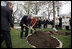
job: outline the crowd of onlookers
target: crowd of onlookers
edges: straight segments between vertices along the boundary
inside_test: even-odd
[[[48,20],[50,19],[46,19],[42,20],[40,17],[38,20],[37,18],[37,21],[35,25],[36,28],[42,28],[42,24],[43,26],[43,28],[47,28],[48,26],[46,25],[50,24],[48,25],[53,25],[53,21]]]
[[[48,28],[48,25],[52,25],[52,29],[53,27],[54,21],[49,19],[44,19],[43,21],[40,17],[38,20],[37,18],[37,21],[35,25],[36,28],[43,28],[41,27],[46,28]],[[55,25],[56,28],[62,28],[62,18],[61,17],[58,19],[59,23],[60,24]],[[71,20],[69,20],[69,25],[71,25]],[[66,26],[67,29],[70,27]]]

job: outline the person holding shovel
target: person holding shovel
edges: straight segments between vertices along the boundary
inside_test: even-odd
[[[33,28],[34,28],[35,25],[37,20],[36,19],[36,18],[31,15],[26,16],[26,14],[22,19],[20,23],[21,29],[21,38],[23,38],[24,27],[25,29],[25,37],[29,36],[28,35],[28,28],[32,29],[31,30],[31,34],[32,32],[32,30],[35,31]],[[29,26],[30,26],[30,27],[29,28]]]
[[[37,18],[35,17],[34,16],[31,20],[30,26],[31,30],[31,34],[34,30],[35,33],[36,28],[35,30],[36,26]],[[34,29],[33,30],[33,28],[34,28]]]
[[[25,37],[29,36],[28,35],[28,25],[30,25],[30,22],[32,17],[29,13],[29,15],[24,15],[22,19],[21,20],[20,24],[21,28],[21,35],[20,33],[21,40],[23,37],[24,27],[25,29]]]

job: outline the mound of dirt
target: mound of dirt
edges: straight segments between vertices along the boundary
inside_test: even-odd
[[[59,31],[57,32],[50,33],[52,34],[59,35],[66,36],[71,34],[69,33]]]
[[[40,31],[36,31],[35,33],[29,36],[28,37],[27,39],[29,43],[37,48],[55,48],[59,46],[60,44],[58,40],[50,36],[50,34],[45,32]]]

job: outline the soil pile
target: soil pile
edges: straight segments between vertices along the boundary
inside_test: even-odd
[[[37,48],[54,48],[58,47],[60,43],[59,42],[58,40],[52,37],[51,36],[49,33],[44,32],[40,31],[36,31],[35,33],[29,36],[28,37],[27,39],[29,43]]]

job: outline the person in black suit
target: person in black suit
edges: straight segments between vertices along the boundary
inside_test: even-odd
[[[49,23],[48,19],[46,19],[45,24],[46,29],[47,28]]]
[[[5,41],[7,48],[12,48],[12,45],[10,33],[10,25],[14,30],[14,22],[12,16],[13,9],[13,5],[10,1],[9,3],[8,1],[7,6],[1,6],[1,44],[5,39]]]
[[[35,28],[38,28],[38,19],[35,25]]]
[[[46,20],[44,18],[43,22],[44,26],[43,24],[44,28],[46,28]]]
[[[20,36],[23,40],[23,36],[24,28],[25,28],[25,37],[29,36],[28,35],[28,28],[26,27],[24,27],[23,23],[24,24],[27,26],[30,26],[31,17],[33,17],[31,15],[27,16],[28,15],[24,15],[20,22],[21,30],[21,35]]]
[[[38,28],[41,28],[42,22],[40,17],[37,22],[38,22]]]
[[[52,29],[54,26],[54,20],[53,20],[51,22],[50,20],[50,24],[52,25]]]
[[[69,20],[70,23],[69,23],[71,27],[71,17]]]
[[[62,28],[62,18],[60,16],[59,21],[59,27]]]

